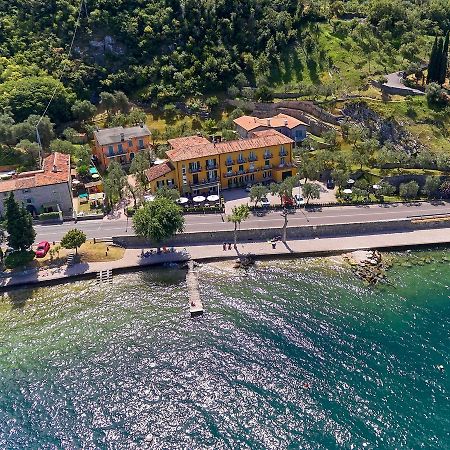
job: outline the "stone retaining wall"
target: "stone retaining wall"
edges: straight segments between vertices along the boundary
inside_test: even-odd
[[[327,225],[288,227],[287,234],[287,239],[309,239],[371,234],[375,233],[398,232],[405,232],[424,229],[443,228],[449,227],[449,222],[434,222],[412,223],[410,219],[401,219],[376,222],[354,223],[339,224]],[[218,231],[214,232],[195,232],[178,234],[164,244],[168,246],[178,246],[213,243],[233,242],[234,238],[233,231]],[[282,234],[281,228],[270,228],[266,229],[247,229],[239,231],[238,238],[239,242],[267,241]],[[112,238],[115,244],[126,247],[139,247],[147,245],[155,245],[142,238],[135,236],[117,236]]]

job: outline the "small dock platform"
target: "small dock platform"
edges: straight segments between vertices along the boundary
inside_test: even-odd
[[[202,315],[204,311],[203,305],[201,301],[198,282],[197,273],[194,267],[194,262],[191,260],[188,265],[188,272],[186,278],[187,285],[188,289],[189,299],[189,306],[191,318]]]
[[[107,270],[103,270],[97,273],[97,282],[98,284],[107,283],[112,283],[113,279],[112,274],[112,270],[110,269],[105,269]]]

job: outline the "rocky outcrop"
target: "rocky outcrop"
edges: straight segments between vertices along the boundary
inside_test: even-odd
[[[354,274],[361,279],[372,285],[382,282],[386,280],[386,271],[390,266],[390,262],[384,261],[381,253],[375,250],[370,251],[357,251],[344,256],[344,258],[350,265]]]
[[[383,145],[388,142],[393,145],[396,150],[405,152],[409,155],[414,155],[425,149],[423,145],[415,139],[413,135],[406,130],[401,123],[394,118],[385,118],[380,115],[369,107],[366,102],[349,102],[342,111],[351,121],[362,124],[367,128],[372,135],[378,139],[381,145]]]

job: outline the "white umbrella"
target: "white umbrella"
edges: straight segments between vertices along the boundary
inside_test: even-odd
[[[77,185],[81,183],[79,180],[76,179],[72,181],[73,186],[74,185]]]
[[[347,184],[354,184],[355,182],[356,181],[352,179],[348,179],[347,182]]]
[[[352,194],[352,190],[350,189],[346,189],[342,191],[344,192],[342,193],[347,194]]]
[[[181,197],[175,201],[180,204],[184,204],[188,203],[189,199],[185,197]]]
[[[92,174],[92,178],[97,179],[101,176],[97,173],[93,173],[95,174]]]
[[[378,190],[382,187],[380,185],[376,184],[375,184],[372,186],[374,190]]]
[[[207,199],[203,196],[196,196],[193,198],[193,202],[198,203],[204,202]]]
[[[155,200],[155,196],[151,195],[148,195],[144,196],[144,201],[149,202],[151,202]]]
[[[220,197],[217,195],[211,195],[207,197],[207,200],[210,202],[215,202],[220,200]]]

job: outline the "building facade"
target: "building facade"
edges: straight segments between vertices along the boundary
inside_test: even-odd
[[[307,129],[308,125],[301,121],[291,116],[284,114],[279,114],[276,116],[263,119],[251,116],[242,116],[234,120],[237,132],[241,138],[248,138],[254,131],[275,130],[292,139],[296,144],[304,140],[307,136]]]
[[[94,140],[95,144],[94,153],[98,163],[102,168],[106,169],[112,161],[116,161],[123,166],[129,165],[137,153],[142,150],[151,148],[151,132],[146,125],[125,128],[123,127],[117,127],[98,130],[94,132]]]
[[[44,212],[62,212],[63,215],[72,215],[73,211],[71,178],[70,165],[70,156],[65,154],[58,153],[54,153],[44,158],[41,170],[20,173],[8,180],[0,181],[0,216],[4,216],[4,201],[12,191],[16,200],[22,203],[30,213],[34,216]]]
[[[216,193],[222,189],[227,189],[260,183],[281,182],[286,178],[296,174],[296,168],[293,164],[292,155],[293,140],[274,130],[257,131],[245,139],[216,143],[209,142],[206,138],[197,136],[185,137],[169,140],[171,148],[166,154],[168,158],[163,168],[154,166],[147,171],[151,191],[155,192],[159,187],[165,186],[178,188],[181,194],[190,194],[195,195]]]

